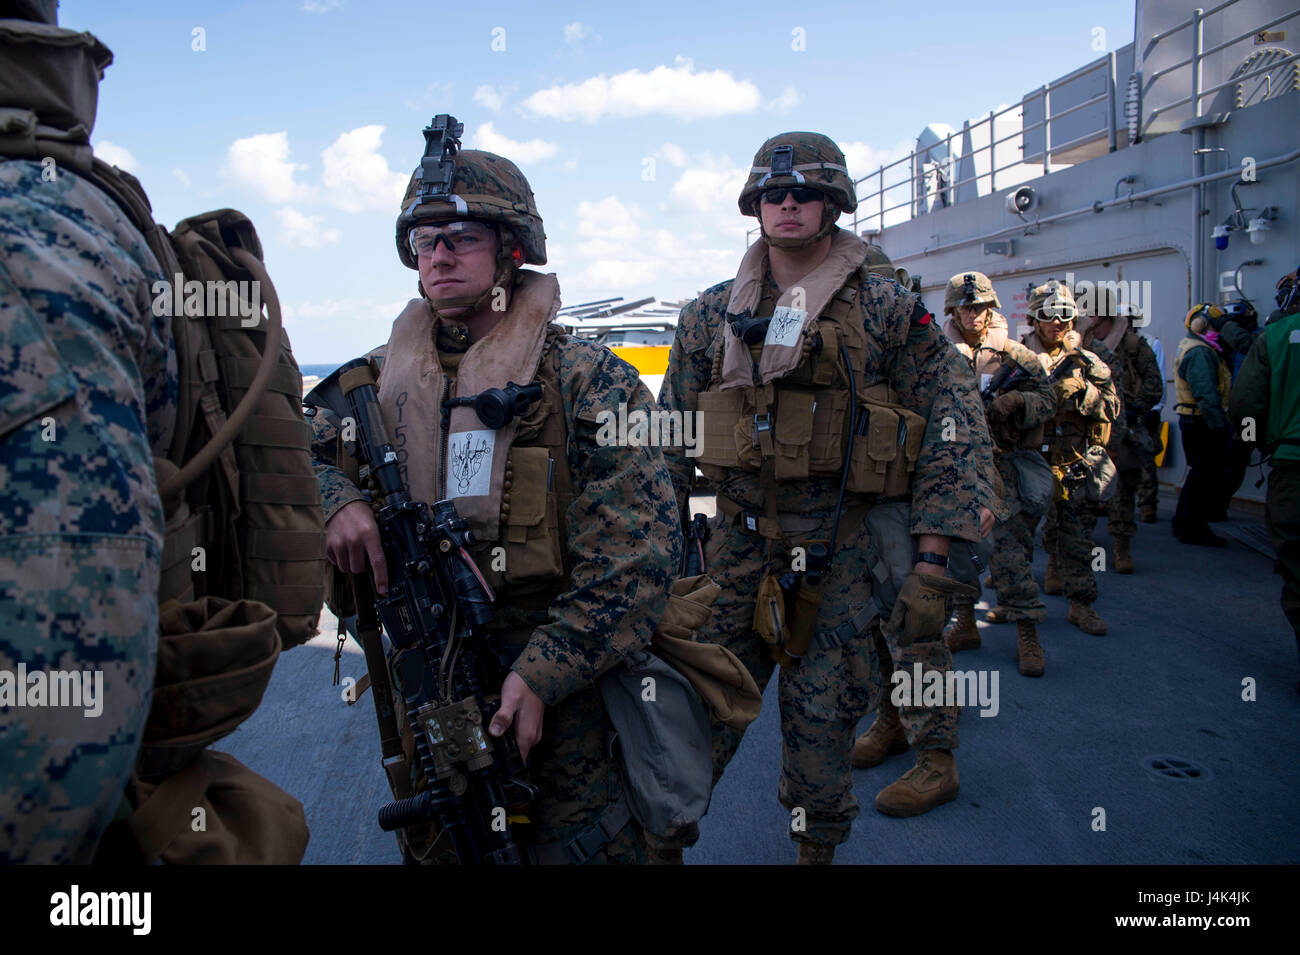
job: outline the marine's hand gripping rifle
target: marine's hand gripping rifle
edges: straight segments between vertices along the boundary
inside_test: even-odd
[[[524,768],[512,731],[495,740],[485,730],[499,706],[497,694],[510,660],[490,646],[485,627],[492,620],[494,595],[467,551],[474,539],[449,499],[430,506],[409,498],[380,411],[374,377],[365,358],[343,364],[308,395],[304,403],[333,410],[355,434],[355,455],[378,496],[376,519],[389,570],[389,590],[372,603],[393,646],[393,656],[407,650],[395,675],[413,733],[416,754],[427,790],[384,806],[378,815],[381,828],[388,831],[435,821],[448,836],[461,864],[521,864],[527,859],[514,837],[507,819],[524,811],[537,793],[523,778]],[[362,595],[371,593],[368,578],[358,574],[358,614],[371,611]],[[367,647],[368,666],[377,666]],[[376,708],[383,704],[376,685]]]

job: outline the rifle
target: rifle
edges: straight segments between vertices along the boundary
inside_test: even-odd
[[[686,527],[682,568],[682,578],[699,576],[705,572],[704,544],[709,538],[708,517],[703,513],[697,513]]]
[[[524,767],[512,731],[495,740],[485,730],[500,705],[496,693],[513,659],[490,643],[486,630],[495,596],[467,550],[476,541],[449,499],[429,505],[409,499],[380,410],[374,378],[366,359],[356,359],[341,366],[308,394],[303,403],[328,409],[354,426],[356,457],[378,497],[377,521],[391,580],[387,594],[375,598],[367,575],[353,575],[360,630],[375,691],[375,703],[385,746],[385,767],[397,796],[410,791],[405,758],[390,748],[394,724],[387,692],[389,664],[394,666],[412,730],[419,772],[428,786],[423,792],[389,803],[379,810],[379,826],[386,831],[434,822],[447,835],[461,864],[522,864],[529,860],[512,832],[510,818],[524,815],[539,791],[524,779]],[[381,621],[394,649],[386,661],[378,642],[377,624]]]
[[[1007,363],[1001,366],[997,374],[991,379],[986,387],[980,393],[981,398],[986,407],[1002,392],[1025,375],[1024,369],[1018,365]]]

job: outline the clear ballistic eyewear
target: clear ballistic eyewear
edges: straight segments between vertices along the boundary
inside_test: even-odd
[[[496,234],[492,227],[482,222],[464,220],[458,221],[418,226],[409,230],[408,239],[412,253],[418,257],[432,255],[440,241],[445,242],[448,250],[456,254],[465,254],[490,247]]]

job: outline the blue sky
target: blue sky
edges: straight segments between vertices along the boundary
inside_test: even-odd
[[[655,3],[448,4],[346,0],[268,0],[240,3],[63,1],[60,25],[94,32],[116,55],[100,88],[99,116],[92,140],[101,156],[139,175],[162,223],[225,205],[246,211],[258,227],[299,363],[342,362],[386,340],[392,319],[415,290],[415,275],[397,260],[392,232],[403,186],[423,151],[421,129],[435,113],[450,112],[465,123],[465,143],[516,159],[533,186],[546,227],[550,270],[558,274],[566,304],[618,295],[679,300],[735,273],[752,219],[741,217],[734,203],[754,151],[765,138],[787,129],[812,129],[830,134],[844,148],[855,177],[905,153],[926,123],[961,124],[1036,88],[1133,38],[1133,3],[1110,0],[1067,6],[1017,0],[998,4],[994,15],[960,2],[827,4]]]

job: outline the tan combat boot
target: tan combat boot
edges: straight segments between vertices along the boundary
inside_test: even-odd
[[[831,844],[807,841],[799,841],[798,848],[797,865],[832,865],[836,846]]]
[[[959,790],[958,775],[952,753],[948,750],[931,749],[919,751],[916,765],[903,776],[878,794],[875,801],[877,810],[887,815],[898,817],[908,817],[922,814],[957,797]]]
[[[1107,631],[1107,625],[1091,605],[1072,599],[1069,604],[1069,609],[1067,617],[1067,621],[1085,632],[1094,635],[1104,635]]]
[[[1005,608],[1000,606],[993,606],[986,614],[986,619],[989,623],[996,624],[1004,624],[1010,622]]]
[[[852,764],[854,768],[868,768],[878,765],[889,756],[900,754],[908,750],[909,746],[904,729],[899,719],[898,711],[886,696],[879,706],[875,720],[867,732],[855,741],[852,753]]]
[[[1115,558],[1115,568],[1118,573],[1125,574],[1131,574],[1135,571],[1131,553],[1131,537],[1116,536],[1114,540]]]
[[[1023,675],[1031,677],[1038,677],[1043,675],[1045,671],[1044,654],[1038,640],[1035,623],[1029,620],[1017,620],[1018,634],[1018,662],[1019,672]]]
[[[1155,506],[1143,506],[1140,510],[1141,521],[1145,523],[1155,523],[1157,520],[1157,510]]]
[[[1055,555],[1049,555],[1044,578],[1044,593],[1048,595],[1062,595],[1064,591],[1063,583],[1059,575]]]
[[[965,603],[958,603],[955,609],[955,618],[953,622],[944,632],[943,637],[950,651],[957,652],[964,650],[979,648],[981,644],[981,639],[975,622],[973,605]]]

